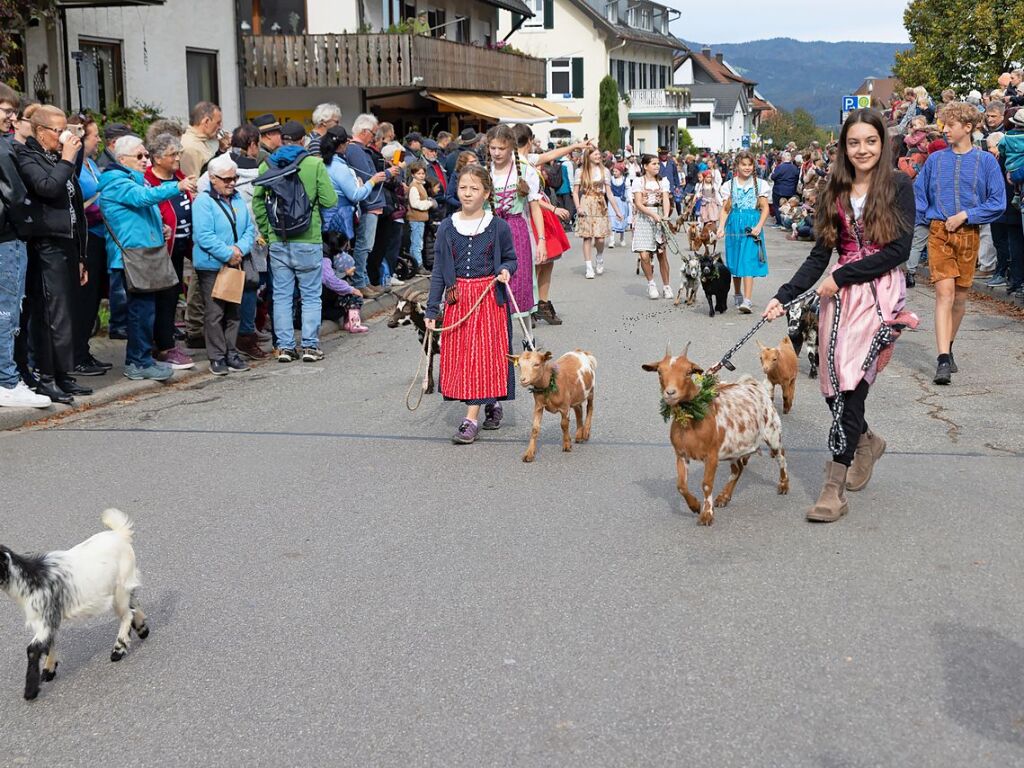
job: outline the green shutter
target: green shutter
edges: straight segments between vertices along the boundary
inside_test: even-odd
[[[554,0],[545,0],[544,3],[543,16],[544,14],[543,25],[544,29],[554,29]]]
[[[571,60],[572,97],[575,99],[582,99],[584,94],[583,80],[584,72],[584,60],[580,57],[573,57]]]
[[[515,12],[511,12],[512,28],[514,30],[519,27],[525,17],[521,14]]]

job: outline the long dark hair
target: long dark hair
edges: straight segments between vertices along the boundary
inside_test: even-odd
[[[337,134],[333,134],[331,131],[327,131],[321,138],[319,149],[321,158],[326,166],[330,166],[339,146],[345,142]]]
[[[905,221],[896,200],[896,184],[895,173],[890,161],[891,153],[886,125],[881,113],[874,109],[864,108],[853,111],[842,126],[835,159],[832,164],[828,181],[819,197],[815,222],[815,236],[827,246],[836,247],[840,223],[839,208],[846,213],[848,221],[853,221],[850,193],[856,172],[846,153],[846,141],[851,126],[861,123],[869,124],[878,134],[881,142],[879,161],[873,172],[863,215],[864,233],[866,240],[883,246],[899,237],[912,224]]]

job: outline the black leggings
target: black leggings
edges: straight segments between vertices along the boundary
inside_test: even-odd
[[[861,435],[867,432],[868,427],[865,417],[865,409],[869,386],[863,378],[854,390],[844,392],[844,410],[842,418],[842,423],[846,438],[846,451],[841,455],[833,455],[833,461],[850,467]],[[831,410],[834,399],[830,397],[825,399]]]

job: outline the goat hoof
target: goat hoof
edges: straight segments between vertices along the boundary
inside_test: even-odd
[[[114,649],[111,654],[110,658],[111,662],[118,662],[124,658],[125,654],[125,650],[121,649]]]
[[[55,679],[56,673],[57,664],[56,663],[52,671],[44,669],[41,674],[42,676],[42,681],[49,682]]]
[[[37,686],[34,690],[26,689],[24,692],[24,698],[29,701],[33,700],[37,698],[39,692],[39,688]]]
[[[789,491],[789,484],[788,480],[778,483],[777,491],[779,495],[787,495]]]
[[[532,463],[534,460],[534,456],[530,454],[526,454],[522,457],[522,461],[525,463]]]
[[[726,507],[731,500],[728,496],[720,495],[715,498],[715,503],[714,501],[716,507]]]
[[[143,626],[137,630],[137,634],[140,639],[146,639],[150,633],[150,629],[147,624]]]
[[[702,513],[698,519],[698,524],[702,526],[711,526],[714,520],[713,515],[710,514],[706,515]]]

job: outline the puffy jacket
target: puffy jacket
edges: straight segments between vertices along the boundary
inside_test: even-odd
[[[30,210],[25,203],[27,192],[19,171],[11,140],[6,137],[0,137],[0,242],[26,238],[32,223]]]
[[[310,227],[300,235],[288,238],[288,242],[322,244],[322,226],[321,209],[326,210],[333,209],[338,203],[338,198],[321,157],[308,155],[299,162],[298,175],[312,207],[312,214]],[[255,184],[252,205],[257,225],[260,232],[269,243],[283,241],[271,227],[266,208],[266,188]],[[261,175],[267,172],[271,166],[281,168],[290,164],[303,149],[295,145],[286,145],[275,151],[259,169]]]
[[[207,191],[196,197],[193,206],[193,244],[192,261],[195,269],[217,271],[230,260],[235,246],[245,255],[249,254],[255,241],[256,230],[245,201],[239,193],[234,193],[229,201],[219,196],[215,199],[213,191]],[[226,208],[229,203],[235,217],[234,230]]]
[[[169,181],[155,188],[147,185],[142,172],[132,170],[115,163],[101,174],[99,186],[99,205],[104,219],[124,248],[146,248],[164,245],[163,225],[158,205],[178,194],[177,182]],[[108,260],[108,269],[123,269],[123,254],[107,231],[106,244]]]
[[[34,137],[29,137],[25,144],[15,144],[14,149],[19,171],[28,193],[27,200],[32,215],[33,223],[28,234],[30,240],[35,238],[74,239],[79,242],[79,257],[84,259],[87,227],[84,209],[84,200],[78,180],[82,153],[78,153],[78,165],[62,159],[56,159],[42,147]]]

